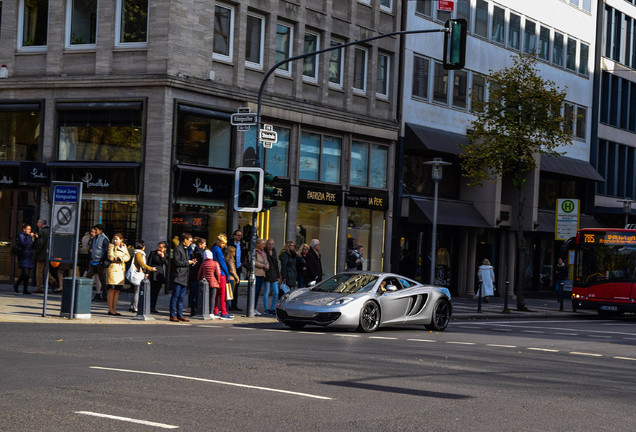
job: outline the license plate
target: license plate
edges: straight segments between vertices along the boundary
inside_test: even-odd
[[[617,306],[601,306],[600,308],[601,310],[610,311],[617,311]]]

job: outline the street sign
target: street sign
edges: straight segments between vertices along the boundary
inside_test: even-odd
[[[448,11],[452,12],[454,9],[454,1],[452,0],[439,0],[438,5],[438,10],[443,11]]]
[[[272,129],[274,128],[270,125],[263,125],[263,129],[259,130],[259,140],[263,142],[264,147],[271,148],[271,144],[273,144],[277,142],[277,132]],[[269,147],[265,144],[270,144]]]
[[[75,223],[77,212],[77,204],[61,203],[57,203],[53,205],[52,214],[52,233],[57,234],[75,234],[76,228]]]
[[[245,132],[250,130],[250,125],[239,124],[238,126],[237,124],[237,131],[240,131]]]
[[[579,226],[579,200],[575,199],[557,199],[556,219],[555,230],[555,240],[566,240],[572,237],[575,237]]]
[[[237,126],[240,125],[257,125],[257,117],[256,113],[244,113],[238,112],[240,113],[235,113],[231,114],[231,125]]]
[[[56,203],[60,202],[69,203],[77,203],[79,194],[79,186],[73,185],[55,185],[54,190],[54,197],[53,201]]]

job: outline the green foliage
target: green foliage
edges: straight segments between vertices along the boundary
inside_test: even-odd
[[[510,176],[516,189],[522,189],[524,173],[536,168],[535,156],[538,152],[558,156],[557,147],[571,144],[572,131],[562,126],[566,120],[561,112],[565,100],[566,92],[556,87],[554,83],[541,77],[540,73],[536,67],[536,57],[527,55],[513,56],[514,65],[492,73],[487,79],[489,86],[489,100],[484,102],[473,101],[476,117],[471,123],[471,129],[467,135],[469,143],[464,148],[460,157],[463,170],[471,185],[482,185],[484,180]]]

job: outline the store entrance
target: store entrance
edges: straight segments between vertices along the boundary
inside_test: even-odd
[[[34,228],[37,221],[37,190],[0,189],[0,207],[2,209],[2,221],[0,224],[0,283],[13,283],[17,271],[15,258],[10,253],[11,247],[21,229],[22,222],[29,224]]]

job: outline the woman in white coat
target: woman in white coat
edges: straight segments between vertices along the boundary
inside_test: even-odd
[[[490,263],[489,259],[484,259],[481,266],[479,266],[478,273],[478,278],[481,284],[480,290],[484,290],[480,293],[478,290],[477,296],[483,296],[484,302],[488,303],[488,297],[494,295],[494,284],[495,280],[494,267]]]

